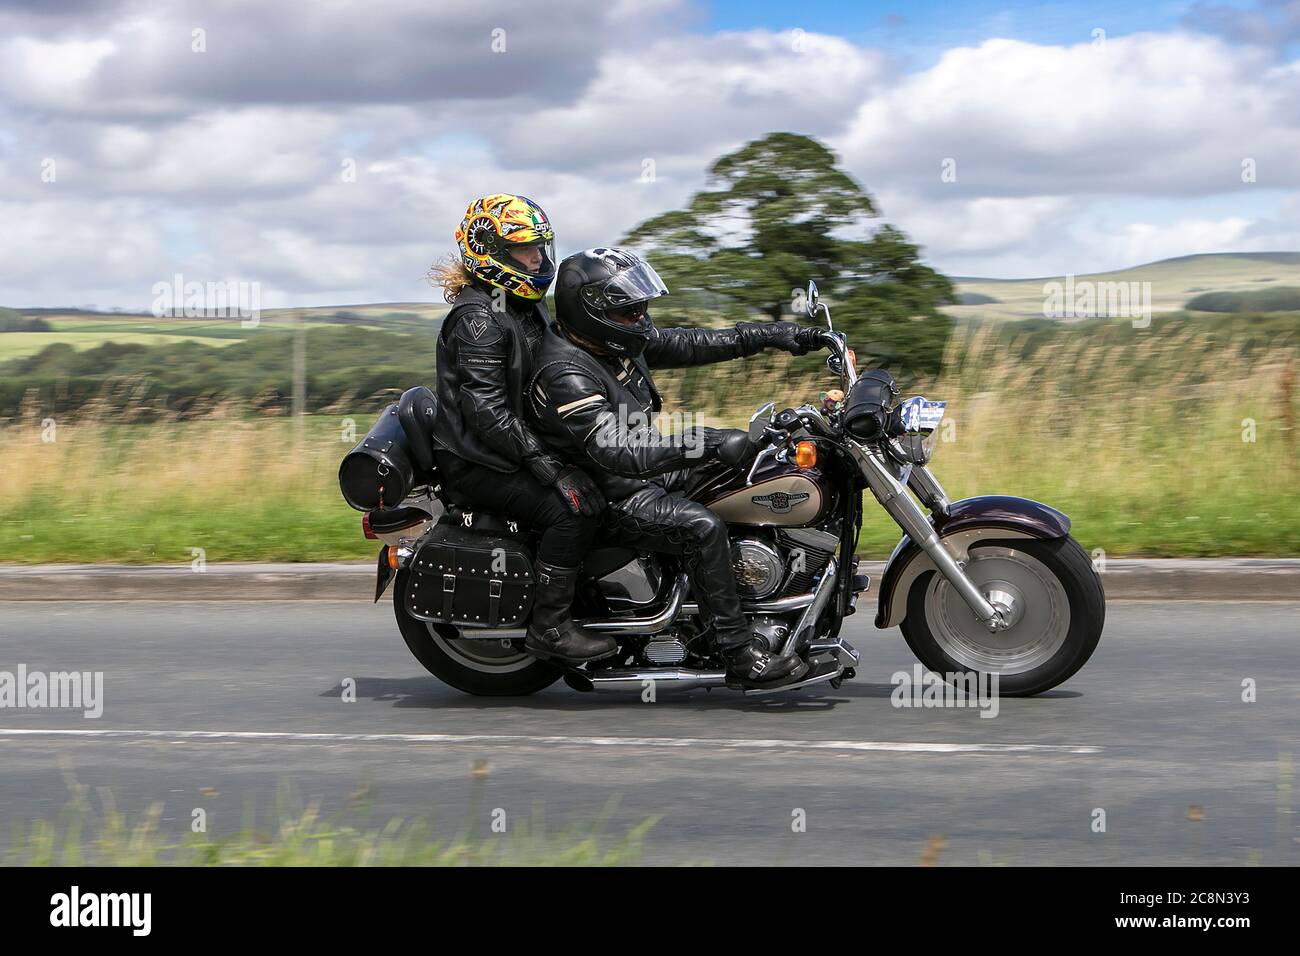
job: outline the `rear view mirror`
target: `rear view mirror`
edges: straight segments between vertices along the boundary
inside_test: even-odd
[[[818,303],[818,290],[815,281],[809,279],[806,298],[806,312],[808,317],[812,318],[816,316]]]

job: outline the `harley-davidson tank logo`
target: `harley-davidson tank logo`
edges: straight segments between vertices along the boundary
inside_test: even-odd
[[[750,497],[752,502],[770,508],[775,514],[784,514],[790,512],[793,507],[809,499],[810,493],[789,493],[778,491],[766,495]]]

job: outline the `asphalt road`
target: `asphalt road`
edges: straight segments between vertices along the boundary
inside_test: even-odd
[[[977,709],[904,709],[891,706],[891,675],[915,663],[897,631],[877,632],[861,614],[845,633],[864,655],[858,677],[835,691],[825,687],[767,699],[704,690],[642,704],[639,695],[578,694],[561,684],[527,699],[495,700],[464,696],[426,675],[401,642],[389,607],[344,603],[12,603],[0,603],[0,671],[103,671],[103,715],[89,720],[78,711],[0,708],[0,833],[14,821],[54,817],[69,799],[68,781],[111,789],[120,808],[132,813],[161,800],[165,827],[184,832],[194,806],[207,808],[211,832],[237,829],[247,808],[269,819],[277,788],[290,785],[300,800],[319,798],[326,813],[346,813],[359,788],[370,787],[372,820],[430,815],[438,832],[450,833],[501,808],[512,823],[542,815],[552,830],[607,814],[603,832],[615,835],[653,815],[661,818],[646,838],[644,859],[652,863],[912,864],[926,856],[942,864],[1295,864],[1300,857],[1292,768],[1300,747],[1300,604],[1112,603],[1100,648],[1086,668],[1060,689],[1031,700],[1002,699],[996,718],[981,718]],[[356,702],[341,699],[344,678],[356,681]],[[1256,683],[1256,702],[1241,700],[1247,677]],[[1092,832],[1096,809],[1105,810],[1105,833]],[[802,810],[807,831],[794,833],[795,810]],[[477,761],[486,761],[486,775],[471,779]]]

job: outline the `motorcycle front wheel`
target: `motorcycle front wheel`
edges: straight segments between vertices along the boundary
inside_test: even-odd
[[[553,684],[562,675],[558,668],[523,652],[515,642],[486,639],[462,639],[456,626],[422,621],[409,614],[404,605],[407,572],[402,570],[393,585],[393,602],[396,619],[403,638],[412,654],[434,677],[457,689],[476,696],[523,696],[537,692]]]
[[[1033,696],[1063,683],[1086,663],[1097,646],[1104,625],[1105,605],[1102,584],[1087,554],[1072,537],[1050,540],[1006,540],[972,548],[964,571],[989,599],[1009,607],[1010,628],[991,633],[938,571],[925,572],[914,581],[907,597],[907,613],[899,626],[908,645],[927,670],[942,674],[997,674],[999,694],[1010,696]]]

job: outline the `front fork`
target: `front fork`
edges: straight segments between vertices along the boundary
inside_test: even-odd
[[[937,534],[926,514],[907,492],[909,485],[930,510],[945,515],[950,504],[939,483],[926,466],[897,466],[886,460],[882,454],[864,445],[851,443],[852,452],[860,465],[868,486],[881,506],[917,546],[928,555],[944,578],[949,582],[981,622],[992,632],[1006,629],[1008,623],[1001,610],[994,606],[971,580]]]

